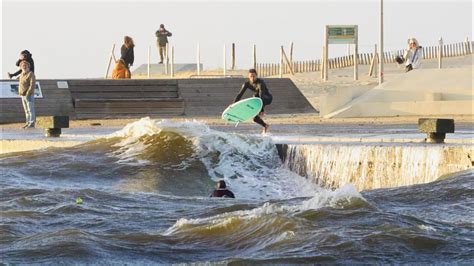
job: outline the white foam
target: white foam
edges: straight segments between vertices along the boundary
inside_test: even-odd
[[[260,207],[251,210],[247,210],[230,212],[208,217],[192,219],[181,218],[163,234],[170,235],[180,231],[199,226],[208,228],[223,227],[236,219],[246,221],[270,215],[273,215],[281,213],[295,213],[313,209],[316,210],[324,207],[343,208],[354,199],[363,199],[362,195],[357,191],[353,185],[347,185],[333,191],[326,189],[320,188],[317,192],[313,193],[313,197],[293,205],[280,205],[276,203],[272,203],[266,202]],[[295,236],[290,234],[283,236],[286,238]]]
[[[151,144],[145,144],[139,140],[144,136],[151,136],[162,131],[173,131],[192,141],[196,155],[206,167],[210,177],[214,180],[224,179],[230,188],[239,198],[263,200],[310,196],[319,187],[306,179],[282,167],[276,149],[275,145],[270,137],[263,137],[259,135],[247,135],[226,133],[210,129],[205,123],[198,121],[175,122],[166,120],[153,120],[149,118],[144,118],[126,126],[121,130],[107,136],[108,139],[118,137],[120,138],[120,142],[114,145],[118,149],[108,155],[119,158],[118,163],[134,165],[145,165],[150,162],[138,159],[140,154]]]
[[[136,157],[146,150],[151,144],[146,145],[139,140],[144,136],[152,136],[166,130],[176,132],[186,136],[191,136],[200,135],[210,130],[204,123],[197,121],[174,122],[167,120],[153,120],[148,117],[146,117],[129,124],[122,129],[106,136],[105,139],[119,138],[122,140],[113,146],[119,149],[108,154],[119,158],[118,163],[133,165],[145,165],[150,162],[145,160],[141,160]]]
[[[433,227],[429,225],[418,225],[418,229],[419,228],[426,231],[431,231],[436,232],[437,230]]]

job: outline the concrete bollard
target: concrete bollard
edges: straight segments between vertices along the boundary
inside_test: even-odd
[[[433,143],[444,143],[445,138],[447,133],[454,133],[455,127],[454,119],[448,119],[426,118],[420,118],[418,122],[418,128],[419,132],[427,133],[426,142]]]
[[[44,128],[45,136],[48,137],[60,137],[60,136],[62,132],[61,128],[69,128],[69,116],[41,116],[43,117],[38,117],[36,123],[37,127],[42,128]]]

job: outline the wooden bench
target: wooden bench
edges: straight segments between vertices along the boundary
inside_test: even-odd
[[[184,114],[184,102],[179,93],[178,84],[176,80],[70,80],[69,82],[76,115],[77,118],[116,118],[129,117],[152,116],[174,116]]]

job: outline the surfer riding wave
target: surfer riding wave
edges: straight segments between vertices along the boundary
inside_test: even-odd
[[[250,69],[248,72],[248,80],[243,84],[241,89],[239,93],[235,98],[234,103],[240,100],[247,89],[248,89],[254,92],[254,97],[258,97],[263,101],[263,105],[258,115],[254,117],[253,121],[262,126],[263,128],[262,134],[267,133],[269,125],[263,121],[262,117],[264,116],[264,109],[266,105],[270,105],[273,99],[273,97],[270,93],[268,89],[264,80],[257,77],[257,71],[254,69]]]

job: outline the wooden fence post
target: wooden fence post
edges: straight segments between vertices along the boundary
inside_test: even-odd
[[[369,70],[369,76],[372,76],[372,73],[375,73],[375,77],[377,77],[378,70],[377,72],[378,64],[378,57],[377,50],[377,46],[375,43],[375,49],[372,57],[371,64]],[[375,72],[374,71],[375,69]]]
[[[286,53],[284,51],[283,45],[282,47],[281,45],[281,49],[283,57],[286,62],[286,66],[287,65],[289,69],[291,74],[293,75],[295,74],[288,58],[286,55]]]
[[[107,79],[110,68],[110,66],[114,57],[114,54],[115,44],[113,44],[111,52],[109,59],[107,68],[105,76],[105,79]]]
[[[466,53],[467,55],[471,54],[472,51],[470,51],[470,44],[469,39],[470,38],[466,37],[465,42],[466,49]]]
[[[443,41],[442,37],[440,37],[438,45],[438,68],[441,69],[442,67],[443,48]]]
[[[354,48],[354,80],[358,80],[358,46],[357,42],[358,44],[357,40]]]
[[[293,42],[290,43],[289,52],[289,60],[292,64],[293,62]]]
[[[280,48],[280,53],[279,68],[279,77],[282,78],[283,76],[283,50],[281,46]]]

